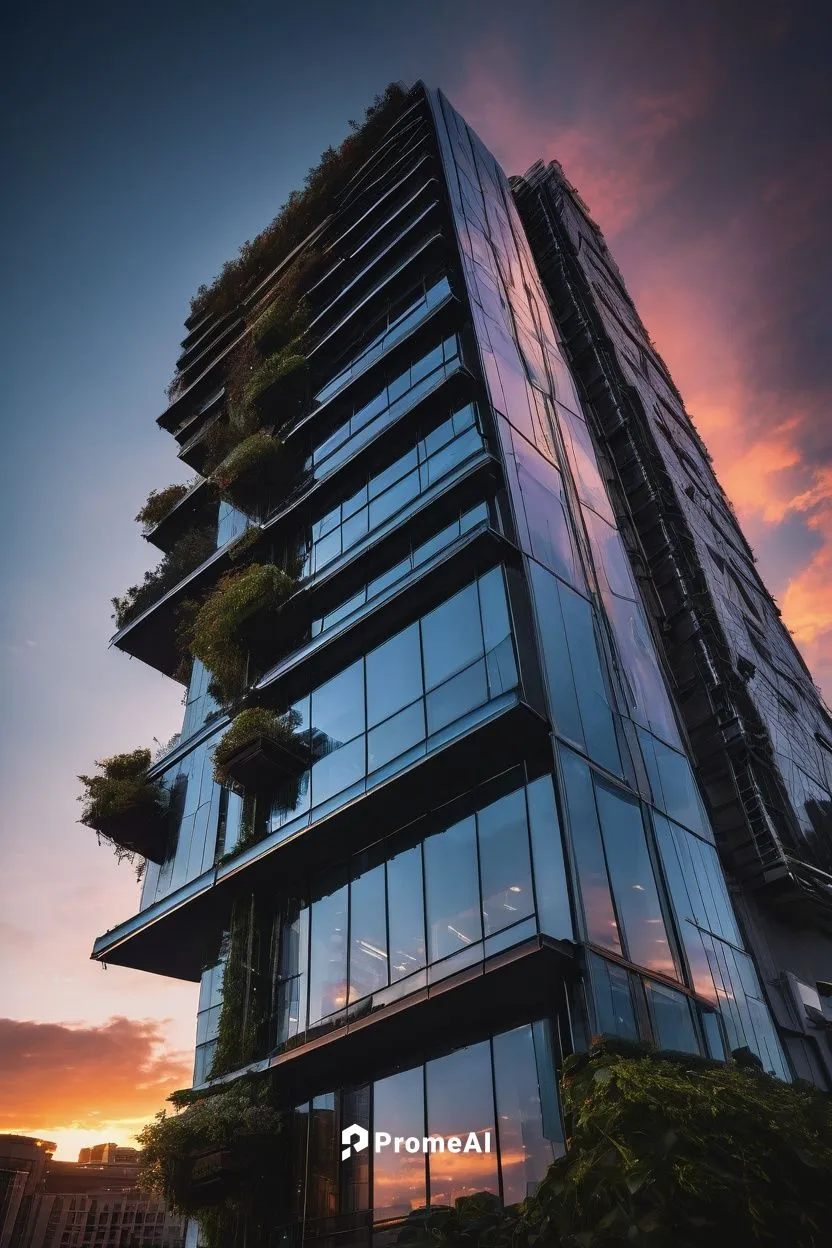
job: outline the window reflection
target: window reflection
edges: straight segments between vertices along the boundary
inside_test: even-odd
[[[477,874],[476,826],[473,816],[429,838],[424,843],[425,884],[428,927],[429,959],[434,962],[482,940],[482,922]]]
[[[562,937],[571,934],[564,863],[554,809],[551,776],[515,790],[417,842],[402,842],[400,833],[376,846],[371,863],[365,851],[332,875],[313,882],[310,905],[297,900],[285,903],[275,955],[274,1034],[277,1047],[303,1042],[307,1031],[324,1019],[342,1017],[346,1006],[372,1009],[375,996],[389,1001],[388,985],[404,984],[398,997],[425,985],[424,966],[436,967],[435,979],[527,939],[537,931],[528,811],[535,825],[535,867],[538,893],[555,916],[549,922],[550,933]]]
[[[430,1204],[452,1206],[457,1198],[479,1191],[498,1192],[497,1157],[494,1148],[495,1132],[490,1045],[484,1042],[427,1063],[425,1069],[428,1129],[430,1135],[460,1136],[463,1144],[472,1130],[481,1137],[486,1131],[491,1133],[492,1149],[490,1153],[435,1153],[429,1156]]]
[[[373,1157],[373,1203],[375,1219],[381,1220],[403,1215],[426,1205],[426,1158],[422,1153],[412,1154],[387,1148]],[[375,1082],[373,1090],[373,1130],[383,1130],[394,1138],[414,1136],[421,1139],[425,1134],[424,1089],[424,1072],[421,1066]]]

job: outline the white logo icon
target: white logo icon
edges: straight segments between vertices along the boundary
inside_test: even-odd
[[[347,1160],[353,1151],[357,1153],[367,1148],[369,1143],[369,1131],[355,1123],[341,1131],[342,1151],[341,1157],[342,1161]]]

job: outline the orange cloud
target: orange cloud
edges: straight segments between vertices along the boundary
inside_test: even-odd
[[[161,1022],[114,1017],[100,1026],[75,1026],[70,1024],[0,1019],[0,1130],[49,1136],[48,1127],[99,1134],[119,1121],[141,1124],[161,1108],[172,1090],[190,1082],[191,1062],[184,1054],[167,1051]]]

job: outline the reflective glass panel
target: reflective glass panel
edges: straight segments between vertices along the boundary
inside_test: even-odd
[[[493,1038],[494,1072],[504,1204],[513,1204],[533,1194],[555,1156],[552,1144],[543,1134],[542,1111],[532,1027],[527,1025]]]
[[[430,1190],[430,1205],[453,1205],[456,1199],[480,1191],[498,1192],[490,1045],[487,1041],[426,1063],[426,1084],[428,1135],[459,1136],[464,1146],[470,1132],[478,1133],[481,1142],[484,1131],[491,1132],[491,1153],[437,1151],[429,1156]]]
[[[479,844],[483,923],[486,936],[505,928],[534,912],[525,797],[525,792],[521,788],[480,811],[477,817]]]
[[[309,981],[309,1025],[344,1008],[347,1002],[347,914],[348,888],[343,886],[332,893],[313,902],[311,910],[311,951]]]
[[[416,846],[394,855],[387,863],[387,876],[391,981],[394,982],[425,966],[425,939],[422,859],[421,846]]]
[[[396,1154],[393,1147],[386,1147],[373,1157],[373,1204],[375,1220],[382,1220],[404,1215],[426,1204],[426,1158],[422,1153],[412,1154],[402,1149]],[[421,1140],[425,1133],[424,1090],[424,1069],[420,1066],[375,1082],[373,1090],[373,1131],[386,1131],[392,1138],[416,1136]]]
[[[478,882],[475,819],[471,817],[425,839],[424,845],[425,879],[430,961],[435,961],[458,951],[482,939],[482,923]]]

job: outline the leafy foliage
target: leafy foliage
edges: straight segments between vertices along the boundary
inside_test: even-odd
[[[298,380],[308,369],[307,359],[298,351],[296,342],[292,342],[280,350],[269,356],[253,373],[243,391],[243,399],[247,405],[255,403],[265,392],[278,382],[291,376]]]
[[[235,903],[226,945],[222,992],[222,1005],[218,1027],[217,1041],[210,1072],[211,1079],[234,1071],[255,1058],[263,1020],[263,1007],[256,970],[259,954],[259,926],[254,897],[241,897]]]
[[[132,861],[137,850],[130,837],[129,826],[157,820],[164,815],[167,806],[165,794],[161,786],[148,780],[148,773],[151,763],[151,751],[144,747],[131,752],[119,754],[96,762],[101,774],[78,776],[86,791],[78,796],[78,800],[83,802],[81,821],[114,846],[119,859],[127,857]]]
[[[216,548],[216,536],[214,528],[210,526],[188,531],[175,543],[156,568],[146,573],[142,582],[129,588],[122,597],[112,598],[113,615],[117,628],[121,629],[156,602],[210,556]]]
[[[232,1148],[243,1134],[272,1137],[278,1142],[284,1130],[284,1117],[272,1106],[267,1080],[242,1079],[218,1090],[188,1096],[183,1109],[173,1114],[162,1111],[137,1136],[142,1152],[139,1175],[140,1186],[166,1200],[173,1209],[191,1216],[202,1214],[206,1207],[191,1186],[189,1162],[193,1155],[203,1150]],[[229,1192],[228,1204],[232,1206],[245,1198],[245,1192]],[[248,1179],[251,1186],[259,1184],[262,1177],[254,1165]],[[170,1099],[179,1106],[184,1102],[175,1094]]]
[[[683,1054],[660,1052],[606,1037],[584,1054],[566,1060],[561,1084],[564,1113],[570,1137],[567,1154],[552,1165],[535,1195],[499,1215],[485,1192],[456,1203],[454,1210],[422,1211],[410,1217],[400,1236],[401,1243],[516,1248],[710,1248],[714,1246],[816,1248],[832,1241],[832,1204],[827,1197],[832,1176],[832,1109],[829,1098],[811,1088],[782,1083],[751,1064],[723,1064]]]
[[[266,707],[253,707],[245,709],[238,714],[215,748],[213,755],[215,780],[223,784],[228,777],[223,765],[243,747],[262,737],[266,737],[290,749],[295,745],[295,733],[300,721],[297,711],[279,715]]]
[[[252,338],[260,350],[276,351],[294,339],[300,339],[306,331],[310,318],[308,303],[302,292],[309,289],[321,276],[326,264],[323,254],[314,249],[307,251],[287,269],[281,278],[266,309],[253,321],[251,329]]]
[[[247,651],[241,631],[244,624],[259,612],[277,608],[294,590],[296,582],[289,574],[271,564],[253,563],[244,568],[230,572],[223,576],[212,593],[194,610],[192,620],[183,627],[183,640],[193,656],[201,660],[211,674],[213,687],[220,701],[228,703],[240,694],[245,686],[247,674]]]
[[[327,212],[334,198],[345,184],[354,168],[366,158],[381,135],[391,124],[404,103],[406,92],[399,84],[390,84],[367,110],[362,125],[351,123],[353,131],[337,150],[330,148],[324,152],[318,165],[307,174],[303,191],[292,193],[278,215],[254,240],[244,243],[235,259],[227,262],[211,286],[201,286],[190,306],[193,316],[208,311],[217,316],[237,305],[244,296],[277,267],[281,260],[300,244],[314,226]]]
[[[160,490],[152,490],[143,506],[134,519],[141,524],[145,533],[152,531],[169,513],[173,508],[189,491],[193,485],[177,483],[168,486]]]
[[[223,496],[242,511],[251,511],[261,499],[264,485],[270,478],[274,478],[285,464],[286,456],[282,441],[265,430],[258,430],[239,442],[216,467],[213,474],[213,480]]]

